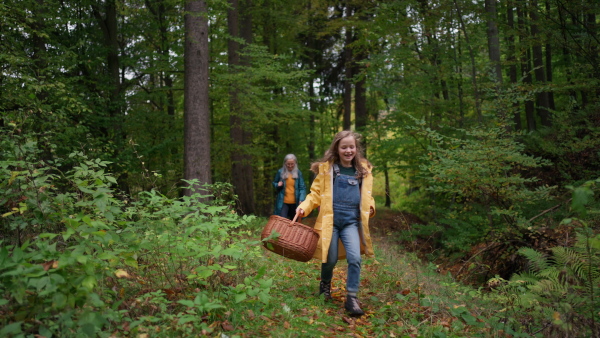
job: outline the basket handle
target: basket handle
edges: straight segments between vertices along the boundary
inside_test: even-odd
[[[298,214],[296,214],[293,219],[288,225],[288,226],[292,226],[296,221],[297,217],[298,219]],[[298,222],[301,222],[302,218],[301,216],[298,220]]]

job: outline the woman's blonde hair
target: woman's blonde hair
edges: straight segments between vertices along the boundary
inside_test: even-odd
[[[373,166],[364,156],[362,146],[360,141],[362,137],[360,134],[349,130],[344,130],[336,134],[329,148],[325,153],[323,157],[317,161],[311,163],[311,170],[316,174],[318,174],[320,163],[329,162],[329,164],[340,163],[338,148],[340,141],[345,138],[351,136],[354,138],[356,145],[356,154],[352,161],[352,164],[356,170],[356,177],[361,178],[367,175]],[[363,167],[362,161],[367,161],[367,168]]]

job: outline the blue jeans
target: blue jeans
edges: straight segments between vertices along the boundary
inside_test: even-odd
[[[338,260],[338,249],[340,239],[345,248],[348,267],[346,291],[355,293],[359,290],[361,266],[359,224],[359,215],[360,193],[358,181],[351,176],[343,175],[337,175],[334,181],[334,190],[333,195],[334,223],[331,241],[328,253],[327,262],[322,264],[321,269],[321,281],[331,281],[333,274],[333,270]]]

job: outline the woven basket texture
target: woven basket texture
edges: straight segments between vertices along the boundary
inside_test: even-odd
[[[312,258],[318,242],[319,236],[311,227],[298,222],[293,222],[286,218],[272,214],[269,219],[261,234],[261,239],[263,240],[271,235],[273,231],[279,233],[279,237],[263,241],[264,247],[269,250],[284,257],[303,262],[307,262]]]

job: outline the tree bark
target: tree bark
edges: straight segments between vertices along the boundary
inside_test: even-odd
[[[538,13],[538,7],[537,0],[530,0],[529,12],[532,24],[531,25],[531,35],[534,42],[532,47],[534,71],[536,83],[542,85],[546,85],[546,75],[544,65],[542,44],[539,40],[541,40],[538,22],[539,22]],[[547,91],[543,91],[537,94],[537,111],[543,126],[551,126],[548,93]]]
[[[479,123],[483,123],[483,116],[481,110],[480,96],[478,86],[476,65],[474,52],[472,47],[470,41],[468,33],[462,14],[462,10],[459,5],[457,0],[454,0],[454,4],[457,11],[457,14],[461,28],[463,32],[469,53],[471,65],[471,75],[474,95],[475,107],[477,118]]]
[[[351,128],[352,93],[352,89],[353,65],[353,52],[350,46],[353,41],[353,31],[351,25],[348,23],[345,27],[345,36],[344,63],[345,75],[344,82],[343,105],[343,130],[350,130]],[[352,14],[351,6],[347,2],[346,7],[346,20],[349,21],[349,19]]]
[[[211,184],[210,133],[209,88],[209,55],[208,34],[207,3],[203,0],[186,1],[185,9],[184,86],[184,179],[189,180],[197,180],[196,189],[205,184]],[[193,194],[193,189],[185,189],[185,195],[189,196]]]
[[[515,40],[515,36],[514,32],[515,28],[514,15],[514,5],[515,5],[513,0],[509,0],[507,6],[507,23],[509,31],[507,38],[507,52],[508,74],[509,79],[510,83],[514,86],[516,85],[518,80],[517,71],[517,64]],[[521,130],[522,126],[519,102],[514,102],[513,124],[515,130]]]
[[[118,32],[117,12],[115,0],[106,0],[104,4],[104,11],[105,15],[102,15],[100,8],[95,4],[91,6],[95,17],[102,31],[104,39],[104,44],[107,48],[107,54],[106,56],[111,89],[110,93],[108,106],[109,116],[113,119],[119,115],[120,109],[120,103],[119,105],[121,91]],[[113,130],[121,130],[121,124],[118,119],[112,121],[113,123]]]
[[[545,48],[546,81],[550,84],[553,80],[552,53],[552,43],[546,43]],[[551,90],[548,94],[548,101],[550,110],[552,111],[556,110],[554,98],[554,94]],[[550,13],[551,7],[549,1],[545,0],[546,13]]]
[[[487,16],[487,31],[488,47],[489,57],[496,77],[495,81],[501,84],[503,82],[502,78],[501,59],[500,44],[497,21],[497,7],[496,0],[485,0],[485,8]]]
[[[525,9],[525,0],[518,0],[517,4],[517,8],[519,39],[521,49],[520,54],[521,71],[523,78],[523,83],[528,84],[532,84],[532,78],[531,74],[529,45],[527,38],[529,35],[527,27],[525,23],[525,16],[527,11]],[[525,112],[528,131],[532,131],[537,129],[534,113],[535,106],[532,100],[525,100]]]
[[[233,145],[231,155],[231,167],[232,181],[239,203],[238,207],[243,214],[255,213],[255,205],[254,200],[252,156],[247,152],[252,140],[252,135],[249,127],[250,115],[243,107],[240,101],[239,94],[240,88],[233,82],[229,89],[230,101],[230,137]],[[229,34],[234,38],[242,38],[246,44],[252,43],[252,23],[250,14],[251,0],[229,0],[230,8],[228,12],[228,26]],[[231,73],[236,73],[239,66],[249,65],[250,59],[240,57],[241,45],[235,40],[231,38],[228,42],[228,60]]]

